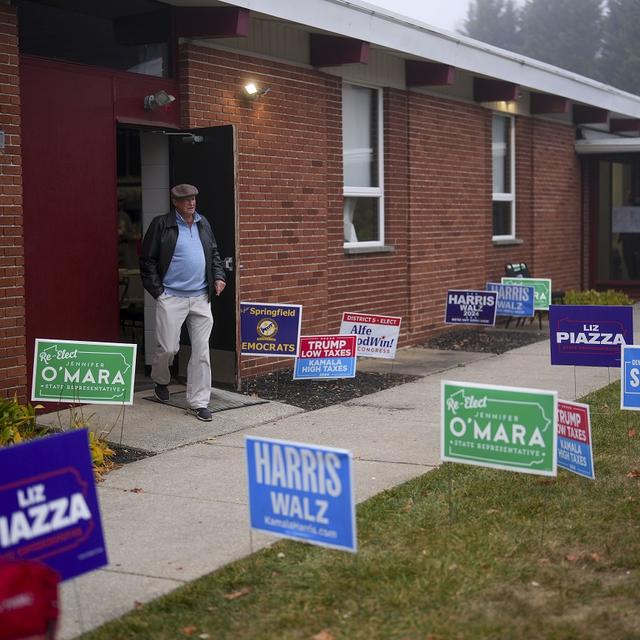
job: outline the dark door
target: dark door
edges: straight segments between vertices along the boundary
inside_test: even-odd
[[[209,221],[214,232],[221,256],[226,266],[227,285],[222,295],[213,301],[214,327],[211,338],[213,381],[235,385],[237,381],[236,326],[236,278],[235,267],[236,245],[236,204],[234,131],[232,125],[202,129],[193,129],[183,135],[171,135],[170,157],[171,173],[171,184],[187,183],[196,185],[199,190],[197,201],[197,211]],[[182,349],[179,358],[179,372],[186,371],[186,355]],[[188,344],[188,337],[184,331],[181,343]]]

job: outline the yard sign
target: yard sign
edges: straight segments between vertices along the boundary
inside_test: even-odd
[[[590,422],[589,405],[558,400],[558,422],[557,426],[558,446],[558,466],[589,479],[595,479]]]
[[[252,529],[321,546],[356,552],[357,546],[354,492],[352,470],[352,454],[345,450],[250,436],[246,436],[245,441],[248,478],[250,525]]]
[[[497,293],[493,292],[478,290],[448,290],[445,309],[445,323],[454,324],[495,325]]]
[[[107,564],[107,560],[90,454],[87,430],[83,429],[46,437],[0,450],[0,562],[19,559],[43,562],[58,572],[63,580],[91,571]]]
[[[568,305],[552,305],[549,312],[549,318],[551,353],[551,365],[562,365],[618,367],[621,361],[621,346],[633,342],[633,310],[632,306]]]
[[[351,312],[344,312],[341,320],[340,335],[355,335],[357,339],[357,355],[385,359],[394,359],[398,343],[401,321],[401,317],[375,315]]]
[[[84,342],[64,340],[36,339],[34,354],[31,400],[58,402],[84,402],[96,404],[120,404],[131,405],[133,401],[134,377],[137,345],[105,342]]]
[[[502,316],[521,317],[534,317],[534,288],[530,286],[518,285],[508,285],[496,283],[487,283],[486,290],[497,293],[497,298],[496,315]]]
[[[356,335],[321,335],[319,336],[300,336],[299,355],[295,362],[293,379],[320,379],[353,378],[356,374]]]
[[[290,304],[274,304],[254,302],[240,302],[240,317],[241,351],[242,355],[296,357],[300,332],[302,312],[302,306]]]
[[[557,392],[460,382],[442,381],[441,432],[441,460],[547,476],[555,476],[557,444],[556,436],[557,406]]]
[[[640,410],[640,346],[632,345],[623,345],[621,359],[621,409]]]
[[[535,311],[539,311],[548,310],[551,303],[551,279],[537,278],[501,277],[501,283],[508,285],[522,285],[534,287],[534,307]]]

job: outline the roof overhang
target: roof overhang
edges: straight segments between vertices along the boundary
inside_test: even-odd
[[[167,4],[178,6],[212,6],[233,5],[293,23],[356,39],[398,52],[407,57],[442,63],[476,74],[516,84],[524,88],[565,97],[573,101],[607,110],[615,114],[631,117],[640,117],[640,97],[568,71],[456,34],[427,25],[358,0],[162,0]]]
[[[640,152],[640,138],[601,138],[603,139],[581,140],[575,141],[575,147],[576,153],[580,155],[601,154],[632,153],[636,153]]]

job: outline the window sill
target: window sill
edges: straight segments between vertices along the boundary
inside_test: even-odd
[[[524,240],[517,238],[511,239],[496,239],[492,240],[493,246],[500,246],[519,245],[523,244]]]
[[[345,247],[344,250],[345,255],[365,254],[372,253],[388,253],[396,251],[394,245],[384,245],[382,246],[352,247]]]

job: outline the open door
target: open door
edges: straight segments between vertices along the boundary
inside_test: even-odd
[[[224,293],[213,300],[214,326],[210,342],[212,362],[212,375],[214,383],[237,386],[236,321],[236,279],[235,268],[236,246],[236,168],[234,130],[231,125],[201,129],[195,129],[170,135],[170,185],[182,183],[195,184],[199,190],[197,201],[197,211],[208,220],[212,227],[225,268],[227,284]],[[187,331],[183,329],[180,352],[178,358],[178,377],[185,377],[190,350]]]

